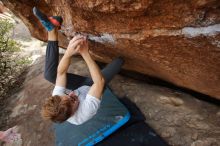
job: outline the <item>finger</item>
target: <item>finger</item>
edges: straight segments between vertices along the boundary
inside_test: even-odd
[[[72,45],[75,46],[80,45],[83,40],[82,38],[80,39],[79,39],[75,41],[74,41]]]
[[[76,48],[76,52],[78,52],[80,50],[80,46],[79,44]]]
[[[86,40],[83,41],[83,46],[86,47],[87,43],[86,44]]]
[[[72,43],[79,39],[83,38],[83,36],[79,35],[78,35],[74,37],[73,38],[70,42],[72,42]]]
[[[70,45],[70,48],[75,49],[76,46],[79,45],[82,40],[83,39],[79,39],[75,41],[71,43],[70,43],[69,47]]]
[[[75,40],[70,42],[70,45],[74,47],[74,45],[77,43],[75,42],[79,43],[77,42],[83,39],[84,38],[80,37]]]

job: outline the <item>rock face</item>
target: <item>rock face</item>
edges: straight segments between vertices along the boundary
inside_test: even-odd
[[[3,0],[3,3],[16,15],[21,18],[28,27],[33,36],[41,40],[46,41],[47,34],[32,13],[32,8],[36,6],[49,15],[63,15],[64,21],[60,34],[64,34],[60,38],[60,46],[67,47],[68,41],[76,32],[80,32],[89,35],[92,54],[98,60],[104,62],[109,62],[113,58],[120,56],[125,57],[125,63],[124,68],[159,78],[183,87],[191,89],[214,97],[220,99],[220,32],[220,0],[192,0],[188,1],[170,0],[140,0],[136,1],[128,0],[115,1],[105,0],[52,0],[36,0],[32,1],[24,0]]]

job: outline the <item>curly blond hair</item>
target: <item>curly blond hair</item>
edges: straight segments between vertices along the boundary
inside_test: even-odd
[[[69,100],[62,100],[60,96],[54,95],[56,96],[52,96],[46,99],[41,111],[41,114],[44,119],[48,119],[54,122],[59,123],[66,121],[71,115],[72,111],[71,104]]]

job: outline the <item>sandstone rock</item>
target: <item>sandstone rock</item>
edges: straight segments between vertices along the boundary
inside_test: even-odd
[[[159,98],[159,102],[163,103],[164,104],[168,104],[176,106],[179,106],[183,104],[184,103],[183,100],[179,99],[181,98],[171,97],[162,96]]]
[[[69,0],[65,0],[61,1],[57,0],[40,0],[32,1],[20,0],[16,1],[12,0],[3,1],[4,5],[10,9],[14,14],[21,18],[28,28],[33,36],[41,40],[47,41],[47,36],[46,32],[37,20],[32,13],[32,8],[36,6],[49,15],[63,15],[64,21],[61,31],[64,35],[60,35],[60,46],[66,48],[68,43],[68,39],[72,37],[76,32],[80,32],[89,36],[92,54],[98,60],[104,62],[109,62],[113,58],[120,56],[125,57],[125,63],[124,68],[135,71],[162,79],[180,86],[188,88],[220,99],[220,52],[219,46],[220,38],[219,30],[220,26],[220,0],[195,0],[187,1],[165,0],[161,1],[153,0],[131,1],[89,0],[77,0],[73,1]]]
[[[175,128],[171,127],[169,127],[165,129],[162,133],[162,137],[167,137],[165,138],[172,137],[176,132]]]
[[[33,106],[25,104],[24,105],[20,104],[16,105],[18,106],[15,106],[10,116],[12,118],[17,116],[23,114],[27,113],[28,111],[32,111],[36,109],[37,105],[33,105]]]
[[[207,130],[211,127],[209,125],[202,121],[192,121],[194,120],[190,121],[191,122],[187,123],[187,127],[188,126],[191,128],[199,129],[203,130]]]
[[[195,140],[198,138],[198,133],[193,133],[191,137],[194,141]]]
[[[220,116],[220,112],[219,110],[216,114],[219,118]]]
[[[198,140],[192,143],[191,146],[218,146],[220,143],[216,141],[218,140],[212,138],[208,138],[203,140]]]
[[[12,116],[12,118],[17,116],[26,112],[26,110],[27,104],[24,105],[20,104],[16,106],[13,110],[10,116],[11,118]]]
[[[39,131],[42,131],[44,127],[44,123],[42,121],[39,125]]]

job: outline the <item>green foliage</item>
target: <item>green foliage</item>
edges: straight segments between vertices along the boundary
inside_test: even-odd
[[[10,37],[12,33],[12,31],[11,31],[14,26],[13,25],[13,24],[6,20],[0,20],[0,50],[1,54],[3,52],[13,52],[20,51],[20,48],[18,43],[12,39]]]
[[[12,39],[13,29],[14,25],[8,21],[6,20],[0,20],[0,97],[3,97],[13,85],[17,79],[17,78],[22,71],[26,65],[30,63],[30,61],[28,58],[22,57],[21,57],[19,53],[21,45],[19,43]]]
[[[29,58],[22,58],[17,61],[17,65],[31,64],[32,60]]]

